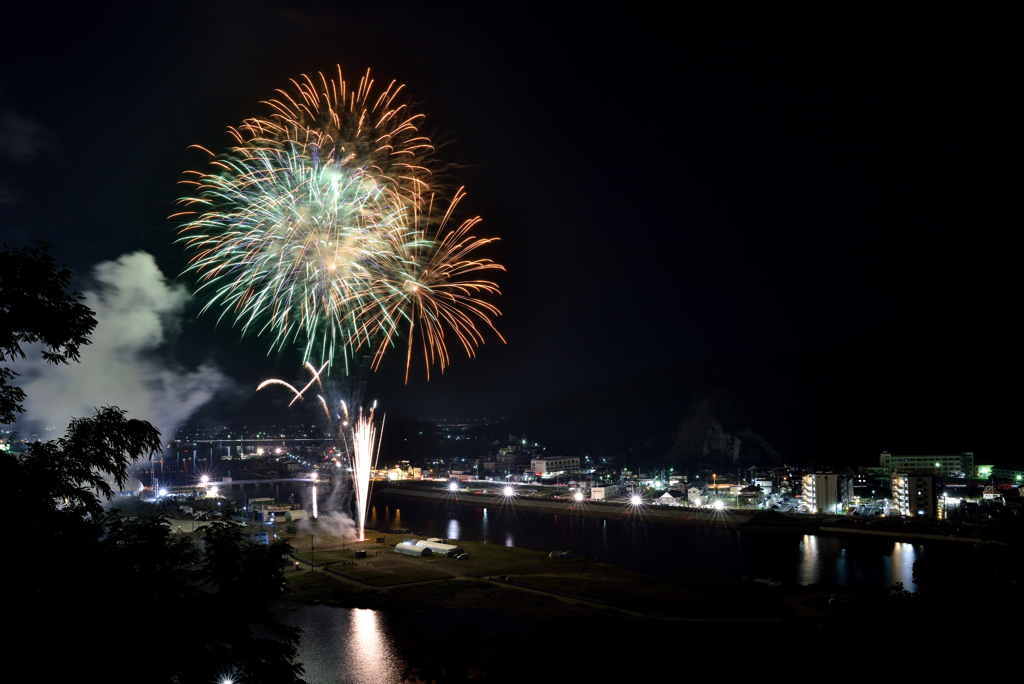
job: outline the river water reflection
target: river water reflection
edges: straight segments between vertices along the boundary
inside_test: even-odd
[[[320,606],[295,605],[288,611],[279,611],[282,621],[303,630],[299,651],[299,660],[305,668],[305,679],[311,682],[350,682],[362,684],[395,684],[403,681],[402,675],[405,666],[398,654],[385,614],[378,611],[359,609],[348,609]]]
[[[532,512],[514,505],[472,507],[378,495],[371,503],[366,527],[373,529],[407,528],[418,534],[544,550],[562,549],[643,573],[702,572],[731,576],[773,579],[792,584],[819,584],[877,589],[900,582],[913,591],[913,561],[923,558],[940,562],[982,551],[963,544],[942,543],[912,544],[876,538],[852,538],[679,526],[648,522],[616,520]],[[479,629],[483,644],[514,642],[526,644],[545,628],[535,625],[520,625],[506,615],[487,611],[443,611],[388,614],[370,610],[298,605],[279,611],[283,620],[304,630],[299,653],[309,682],[401,683],[406,666],[403,657],[410,645],[437,638],[464,621]],[[573,644],[589,643],[604,637],[586,633],[586,624],[573,629]],[[553,632],[543,638],[564,639],[566,635]]]
[[[942,563],[944,558],[957,557],[970,552],[969,545],[944,542],[908,543],[877,537],[838,537],[775,532],[734,530],[705,526],[680,526],[643,520],[642,513],[634,520],[586,518],[567,509],[565,514],[537,513],[513,502],[476,507],[376,494],[372,499],[367,518],[367,529],[405,528],[424,535],[469,541],[480,541],[545,551],[564,550],[639,572],[651,574],[693,572],[777,580],[789,584],[821,584],[883,590],[900,581],[909,591],[917,591],[912,579],[914,561],[925,557]],[[311,509],[310,487],[288,488],[275,496],[295,494],[295,498]],[[325,513],[328,502],[320,496],[321,513]]]
[[[912,579],[914,561],[928,554],[942,554],[948,550],[940,546],[897,542],[885,538],[841,537],[721,529],[710,526],[676,526],[662,523],[581,517],[568,511],[565,515],[532,512],[513,505],[472,507],[394,497],[376,497],[371,503],[367,526],[374,529],[405,528],[425,535],[469,541],[480,541],[547,551],[560,549],[644,573],[697,572],[770,579],[792,584],[819,584],[884,589],[899,581],[912,591],[916,589]]]

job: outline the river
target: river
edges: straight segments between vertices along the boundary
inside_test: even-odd
[[[871,537],[838,537],[645,522],[640,514],[635,521],[586,517],[533,512],[513,505],[474,507],[395,497],[378,497],[372,500],[366,527],[380,529],[404,527],[425,535],[470,541],[480,541],[545,551],[563,550],[643,573],[698,572],[740,577],[747,576],[803,585],[818,584],[884,589],[899,581],[913,592],[913,562],[919,558],[964,550],[943,548],[941,544],[916,544]]]
[[[920,544],[897,542],[882,538],[841,537],[670,525],[658,523],[579,517],[532,512],[516,506],[466,506],[378,495],[372,500],[367,523],[370,529],[407,528],[419,534],[545,550],[566,550],[643,573],[696,572],[773,579],[792,584],[818,584],[866,588],[886,588],[898,581],[913,591],[913,561],[927,557],[941,563],[943,559],[988,552],[967,545],[937,542]],[[524,625],[493,611],[443,611],[388,614],[371,610],[295,605],[279,611],[283,620],[304,630],[299,653],[309,681],[391,684],[403,681],[405,655],[414,644],[429,643],[435,652],[444,651],[450,637],[461,629],[493,656],[496,643],[529,643],[550,630],[547,639],[565,639],[554,626]],[[586,633],[588,625],[573,629],[572,644],[581,647],[600,638]],[[308,501],[308,487],[296,493],[296,498]],[[719,627],[683,627],[679,629],[705,630]],[[756,629],[741,625],[729,629]]]

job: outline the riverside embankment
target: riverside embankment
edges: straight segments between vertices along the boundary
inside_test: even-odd
[[[426,489],[416,484],[397,483],[374,489],[374,497],[422,500],[464,507],[518,510],[584,519],[614,520],[726,529],[791,533],[809,535],[876,537],[911,542],[1006,543],[1002,539],[994,538],[983,528],[956,530],[943,521],[916,521],[848,516],[779,513],[774,511],[760,511],[729,509],[701,509],[682,506],[634,506],[622,503],[597,501],[575,501],[559,498],[519,495],[508,497],[501,494]]]

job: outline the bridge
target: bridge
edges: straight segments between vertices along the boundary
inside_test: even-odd
[[[222,481],[196,482],[185,485],[162,485],[160,489],[165,489],[169,492],[179,493],[203,490],[213,487],[221,488],[239,486],[289,483],[290,484],[304,484],[309,485],[330,484],[331,480],[330,476],[323,477],[313,480],[309,476],[298,478],[268,478]]]
[[[174,439],[167,448],[181,449],[189,447],[220,447],[237,445],[241,447],[248,445],[255,447],[271,445],[285,445],[291,443],[299,443],[304,445],[333,444],[338,440],[330,437],[308,438],[274,437],[242,437],[234,438],[193,439]]]

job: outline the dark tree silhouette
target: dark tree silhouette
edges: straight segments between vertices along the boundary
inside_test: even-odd
[[[80,293],[67,291],[72,272],[66,265],[58,267],[48,252],[48,247],[40,241],[36,248],[28,247],[17,249],[6,248],[0,254],[0,363],[27,357],[22,345],[42,343],[41,357],[50,363],[59,364],[78,359],[80,347],[89,343],[88,337],[97,324],[92,311],[80,301],[84,298]],[[21,389],[8,383],[19,374],[4,366],[0,371],[0,423],[8,424],[14,421],[16,412],[20,414],[25,396]]]
[[[206,554],[201,554],[188,539],[173,539],[163,515],[127,520],[104,506],[127,482],[129,465],[161,450],[160,432],[149,422],[128,418],[124,410],[107,405],[90,417],[73,419],[61,439],[33,443],[22,453],[0,451],[0,473],[8,498],[7,510],[17,517],[16,538],[8,538],[9,556],[0,568],[8,597],[5,613],[9,619],[8,652],[30,655],[33,679],[79,681],[95,677],[115,681],[140,675],[151,681],[180,684],[215,681],[227,673],[247,682],[299,682],[303,669],[295,662],[298,631],[279,624],[270,612],[269,601],[281,592],[288,547],[282,542],[267,546],[245,541],[239,524],[217,521],[205,530]],[[42,247],[6,252],[0,274],[0,361],[26,356],[22,344],[43,343],[42,357],[53,364],[76,360],[96,322],[77,294],[66,293],[70,270],[57,267]],[[0,375],[0,422],[10,422],[22,409],[23,391],[6,383],[17,375],[5,368]]]

